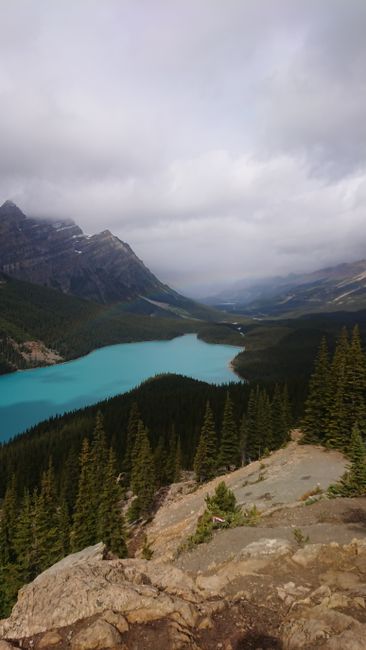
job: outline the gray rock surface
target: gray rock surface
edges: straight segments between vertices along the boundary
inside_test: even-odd
[[[0,271],[16,278],[51,287],[84,298],[104,303],[135,298],[141,295],[164,296],[178,296],[174,292],[160,282],[134,253],[128,244],[122,241],[107,230],[92,236],[86,236],[80,228],[71,220],[61,221],[31,218],[24,215],[20,209],[10,201],[6,201],[0,208]]]
[[[156,566],[144,560],[103,560],[104,545],[100,544],[73,555],[69,556],[41,574],[29,585],[20,590],[16,604],[9,619],[0,624],[0,635],[8,639],[26,637],[57,628],[70,625],[79,620],[89,618],[97,614],[101,615],[108,610],[122,614],[129,623],[144,623],[173,615],[185,625],[193,627],[198,615],[192,604],[200,599],[200,592],[191,579],[178,569],[165,565]]]

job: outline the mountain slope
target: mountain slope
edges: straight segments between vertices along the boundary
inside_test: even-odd
[[[366,307],[366,260],[361,260],[353,263],[344,263],[336,266],[318,270],[312,273],[264,280],[235,287],[210,300],[210,304],[224,307],[228,310],[258,316],[279,316],[288,314],[325,311],[352,310],[358,310]]]
[[[28,218],[13,202],[7,201],[0,207],[0,270],[15,278],[58,289],[65,293],[102,303],[110,303],[146,297],[173,305],[185,300],[174,291],[159,281],[135,254],[127,243],[123,242],[107,230],[89,237],[71,220],[55,221],[44,219]]]

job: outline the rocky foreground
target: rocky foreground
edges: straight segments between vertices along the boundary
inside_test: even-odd
[[[146,528],[154,550],[153,560],[149,561],[137,558],[124,560],[107,558],[103,543],[69,556],[43,573],[32,583],[22,589],[10,618],[0,622],[0,650],[15,648],[54,648],[58,650],[101,650],[105,648],[128,650],[220,649],[224,650],[255,649],[310,650],[317,647],[326,650],[360,650],[366,647],[366,499],[326,500],[320,490],[344,471],[344,460],[339,454],[327,453],[315,447],[302,448],[291,442],[288,448],[275,453],[262,465],[255,463],[226,477],[238,496],[261,503],[262,518],[256,527],[220,531],[209,544],[202,545],[189,553],[177,553],[178,544],[192,529],[203,506],[204,494],[215,486],[215,482],[186,495],[189,485],[173,486],[155,520]],[[303,500],[306,489],[319,477],[316,496]],[[265,477],[257,481],[257,471],[265,473]]]
[[[355,540],[349,545],[328,544],[311,544],[296,550],[287,540],[263,539],[248,546],[213,574],[201,574],[194,578],[171,564],[140,560],[105,560],[103,544],[68,557],[44,573],[20,592],[18,601],[10,618],[0,624],[1,650],[9,650],[13,647],[32,648],[52,648],[78,650],[110,648],[131,649],[223,648],[227,650],[238,648],[282,648],[290,650],[317,648],[329,650],[360,650],[365,648],[366,628],[366,540]]]

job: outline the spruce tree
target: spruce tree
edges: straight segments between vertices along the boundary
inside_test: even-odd
[[[315,362],[314,371],[310,379],[308,394],[305,404],[305,413],[302,424],[302,429],[303,433],[302,442],[308,444],[320,442],[324,439],[328,421],[330,389],[330,372],[328,350],[326,339],[323,337]]]
[[[243,413],[240,425],[239,433],[241,461],[241,465],[246,465],[247,455],[248,429],[248,421],[246,413]]]
[[[271,407],[268,395],[265,390],[259,391],[257,406],[256,431],[256,435],[257,457],[261,457],[265,451],[270,451],[273,447],[272,430],[271,411]]]
[[[25,490],[14,533],[14,547],[16,555],[16,565],[19,587],[29,582],[36,577],[35,561],[34,534],[34,511],[31,497],[28,490]]]
[[[178,482],[181,480],[182,466],[181,442],[180,437],[179,436],[178,438],[176,448],[174,463],[174,482]]]
[[[366,495],[366,452],[364,443],[357,425],[353,426],[349,449],[349,454],[350,462],[345,473],[338,483],[329,488],[329,493],[339,496],[347,496],[351,497],[362,496]]]
[[[16,480],[14,474],[10,483],[6,490],[0,514],[0,561],[3,567],[15,560],[15,554],[13,542],[14,540],[14,534],[16,526],[18,513],[18,507],[16,485]]]
[[[98,513],[98,539],[102,540],[110,551],[119,557],[127,557],[127,549],[125,539],[124,522],[121,510],[121,490],[117,478],[116,460],[114,452],[110,449]]]
[[[139,420],[137,431],[134,444],[132,456],[131,457],[132,461],[131,472],[131,488],[134,493],[138,494],[141,481],[143,481],[143,468],[141,464],[141,453],[147,433],[143,421]]]
[[[96,510],[97,511],[100,495],[103,485],[106,468],[108,460],[108,450],[104,428],[103,414],[99,410],[96,417],[96,422],[93,434],[90,455],[90,459],[92,467],[94,491],[94,502]]]
[[[60,531],[58,526],[57,513],[57,504],[55,488],[53,467],[50,460],[48,470],[42,475],[41,489],[39,493],[35,493],[34,500],[34,509],[33,513],[34,521],[34,555],[35,567],[38,574],[62,558],[62,546],[60,540]]]
[[[201,430],[199,441],[194,460],[194,469],[197,482],[203,482],[209,480],[215,476],[217,461],[217,438],[213,414],[209,402],[207,402],[203,423]]]
[[[355,423],[362,432],[366,433],[366,408],[365,404],[366,390],[366,360],[360,338],[359,327],[356,325],[353,330],[351,342],[348,352],[348,360],[346,372],[345,403],[347,414],[347,419],[348,429],[351,431]]]
[[[251,390],[249,397],[246,418],[247,439],[246,448],[246,453],[247,461],[250,462],[258,458],[260,454],[260,448],[261,442],[258,438],[257,420],[258,416],[258,405],[260,392],[258,385],[256,388]]]
[[[283,399],[279,386],[276,384],[273,395],[271,406],[272,431],[273,441],[273,449],[279,448],[288,441],[288,432]]]
[[[145,516],[149,514],[153,503],[156,486],[156,481],[154,459],[151,448],[147,431],[141,420],[139,423],[133,457],[133,462],[131,474],[131,486],[134,493],[137,497],[139,501],[135,505],[136,512],[139,511],[141,515]]]
[[[290,439],[290,432],[293,425],[293,416],[292,409],[287,385],[286,383],[283,387],[282,393],[283,415],[286,429],[287,433],[287,438]]]
[[[80,458],[80,473],[78,485],[78,493],[71,532],[70,539],[71,548],[73,552],[80,550],[97,542],[95,525],[96,519],[94,505],[94,492],[92,466],[91,462],[89,441],[84,438]]]
[[[61,558],[65,556],[69,553],[70,549],[70,517],[69,512],[68,505],[65,499],[62,499],[57,509],[56,516],[56,523],[59,534],[59,544]]]
[[[175,425],[173,423],[171,434],[169,440],[169,452],[167,456],[166,467],[166,476],[168,484],[175,482],[176,468],[175,469],[177,451],[178,441],[178,437],[176,431]]]
[[[126,449],[123,462],[123,470],[125,474],[125,482],[127,486],[130,481],[133,462],[133,455],[136,438],[139,424],[141,417],[139,411],[137,402],[133,402],[130,410],[128,423],[127,427],[126,438]]]
[[[232,467],[238,467],[240,464],[240,454],[238,429],[234,418],[233,405],[229,393],[227,393],[222,422],[220,447],[219,454],[219,467],[225,467],[229,472]]]
[[[165,442],[164,437],[160,434],[158,441],[158,443],[154,451],[154,463],[156,475],[157,485],[160,486],[169,484],[169,477],[171,472],[170,461],[169,455],[165,447]]]
[[[349,347],[347,330],[343,327],[338,341],[330,369],[329,392],[329,397],[327,401],[327,412],[325,432],[325,442],[328,447],[337,448],[342,450],[346,450],[349,442],[350,433],[347,420],[346,392],[347,374],[347,366],[349,355]]]
[[[15,598],[19,584],[17,573],[15,569],[16,555],[14,544],[14,539],[17,521],[18,509],[15,475],[12,479],[6,490],[0,514],[0,609],[1,617],[8,616]]]

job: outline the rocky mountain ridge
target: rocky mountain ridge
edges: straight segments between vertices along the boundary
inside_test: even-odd
[[[58,220],[42,219],[27,217],[12,201],[6,201],[0,208],[0,271],[18,279],[54,288],[79,297],[103,303],[108,303],[131,300],[143,295],[152,299],[174,303],[180,297],[173,290],[159,281],[136,255],[128,244],[122,241],[108,230],[91,236],[87,235],[71,220]]]
[[[240,282],[216,296],[211,298],[207,302],[227,310],[255,316],[283,316],[291,314],[326,311],[351,310],[358,310],[366,307],[366,259],[350,263],[345,263],[321,269],[314,272],[284,277],[266,278],[261,280]]]

